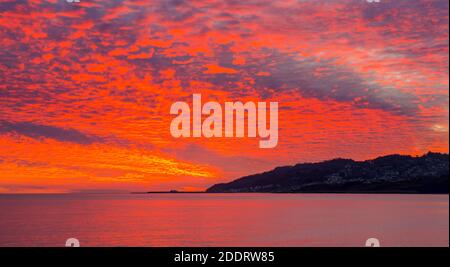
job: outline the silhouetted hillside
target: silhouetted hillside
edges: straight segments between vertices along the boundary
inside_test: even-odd
[[[418,157],[391,155],[360,162],[349,159],[337,159],[316,163],[305,163],[292,166],[280,167],[268,172],[247,176],[225,184],[217,184],[209,188],[206,192],[253,192],[294,193],[298,192],[335,193],[445,193],[449,193],[449,154],[431,153]]]

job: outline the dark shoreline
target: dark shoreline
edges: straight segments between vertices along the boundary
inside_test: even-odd
[[[371,160],[359,161],[339,158],[315,163],[300,163],[295,165],[278,167],[269,171],[242,177],[229,182],[216,184],[207,189],[208,192],[221,192],[225,193],[238,192],[308,193],[367,194],[449,194],[449,155],[430,152],[421,156],[413,156],[396,154],[379,157]]]
[[[435,195],[449,195],[449,193],[436,192],[436,193],[432,192],[428,193],[414,192],[400,192],[396,191],[378,192],[340,192],[338,191],[334,192],[330,191],[324,192],[215,192],[197,191],[191,192],[183,191],[179,192],[161,191],[150,191],[148,192],[130,192],[130,194],[188,194],[305,194],[331,194],[354,195],[363,194],[378,195]]]
[[[190,192],[186,191],[178,191],[174,192],[170,191],[149,191],[147,192],[130,192],[130,194],[199,194],[208,193],[204,191],[194,191]]]

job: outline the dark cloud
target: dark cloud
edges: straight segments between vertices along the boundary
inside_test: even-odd
[[[49,138],[64,142],[69,142],[81,144],[88,144],[92,143],[96,141],[100,141],[100,138],[87,135],[80,132],[74,129],[66,129],[57,127],[38,124],[30,122],[11,122],[0,120],[0,134],[11,133],[15,133],[37,139],[42,138]]]
[[[194,16],[201,11],[197,8],[190,4],[190,1],[182,0],[169,0],[167,1],[161,1],[157,4],[157,8],[154,10],[158,13],[163,14],[166,20],[177,21],[177,22],[184,21]]]
[[[393,88],[382,86],[370,80],[370,77],[362,77],[357,73],[341,65],[335,63],[334,60],[318,60],[314,58],[295,58],[287,54],[283,54],[276,52],[265,60],[264,66],[269,66],[268,71],[271,75],[256,78],[256,85],[262,88],[273,88],[276,90],[285,90],[298,91],[302,96],[317,98],[323,100],[333,100],[341,102],[349,102],[359,107],[368,108],[379,109],[399,114],[408,115],[415,115],[418,110],[418,99],[412,94],[402,92]]]
[[[255,59],[247,58],[247,64],[240,66],[233,66],[231,62],[233,55],[221,47],[216,55],[221,66],[239,69],[240,73],[232,74],[224,74],[204,75],[204,79],[216,85],[221,89],[230,91],[238,87],[237,83],[242,83],[246,77],[251,77],[255,83],[251,85],[263,98],[269,98],[275,92],[287,92],[298,93],[304,97],[352,103],[356,107],[378,109],[397,114],[414,116],[418,111],[419,100],[415,95],[403,92],[391,87],[382,86],[371,80],[369,76],[362,77],[361,75],[342,65],[337,64],[334,60],[319,60],[313,57],[295,57],[287,53],[283,53],[276,50],[266,51],[261,51],[261,54],[267,54],[267,56]],[[244,93],[240,91],[232,91],[237,97]],[[269,75],[257,75],[263,70]]]

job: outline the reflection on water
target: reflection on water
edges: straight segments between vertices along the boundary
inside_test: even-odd
[[[74,237],[80,240],[81,246],[364,246],[366,239],[373,237],[378,238],[383,246],[449,246],[449,195],[346,195],[324,194],[150,194],[144,195],[122,194],[70,194],[68,195],[0,195],[0,246],[64,246],[66,239]]]

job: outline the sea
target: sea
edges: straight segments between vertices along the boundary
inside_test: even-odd
[[[0,247],[64,247],[69,238],[77,239],[81,247],[128,247],[132,246],[155,247],[202,247],[207,246],[238,247],[364,247],[368,239],[373,238],[377,239],[381,247],[449,246],[449,195],[349,194],[263,194],[257,193],[239,194],[194,194],[184,193],[162,194],[124,194],[8,194],[0,195]]]

